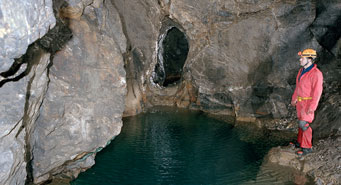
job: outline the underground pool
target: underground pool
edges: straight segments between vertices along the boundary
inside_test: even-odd
[[[158,108],[137,116],[124,118],[121,133],[113,140],[111,144],[96,155],[96,163],[92,168],[80,174],[78,178],[71,182],[72,185],[96,185],[125,184],[219,184],[294,184],[290,178],[283,178],[284,169],[272,170],[261,170],[263,158],[271,147],[287,143],[293,138],[282,136],[278,132],[260,131],[249,126],[238,126],[215,119],[201,112],[170,108]]]

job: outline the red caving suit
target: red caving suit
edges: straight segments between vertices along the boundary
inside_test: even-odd
[[[303,70],[303,67],[299,71],[296,80],[296,87],[294,93],[292,97],[292,101],[297,100],[296,108],[297,112],[297,116],[299,120],[306,121],[310,123],[314,120],[314,112],[316,109],[322,93],[323,85],[323,76],[321,71],[317,67],[315,63],[313,67],[310,71],[303,74],[299,80],[299,78]],[[312,146],[311,139],[312,141],[312,130],[310,126],[305,132],[299,127],[297,142],[300,143],[302,148],[311,148]],[[307,110],[312,110],[313,113],[307,115]]]

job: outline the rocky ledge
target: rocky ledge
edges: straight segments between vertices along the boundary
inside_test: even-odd
[[[296,124],[295,111],[289,105],[290,97],[295,87],[295,76],[298,70],[296,51],[309,47],[315,48],[319,54],[317,63],[324,75],[324,92],[312,126],[316,143],[327,142],[327,146],[316,144],[315,153],[306,156],[304,160],[313,161],[315,154],[338,155],[339,140],[319,140],[325,138],[339,138],[341,134],[341,64],[341,1],[241,0],[236,1],[178,0],[108,0],[23,0],[18,3],[8,0],[1,0],[0,8],[0,111],[0,184],[25,184],[25,180],[43,184],[58,175],[75,178],[80,171],[93,165],[95,154],[120,132],[122,115],[135,115],[150,107],[161,105],[184,107],[200,110],[225,117],[232,116],[235,121],[254,122],[259,126],[274,130],[295,130]],[[321,168],[337,171],[340,166],[328,166],[328,160],[321,160],[306,173],[314,172],[313,177],[319,177],[316,182],[326,182],[336,176]],[[180,38],[178,42],[166,42],[172,30],[178,30],[175,38]],[[187,59],[174,67],[168,58],[183,59],[186,54]],[[169,48],[170,53],[175,55],[162,55]],[[182,47],[187,52],[180,52]]]
[[[341,184],[341,138],[340,136],[336,138],[331,138],[320,140],[313,146],[313,152],[304,156],[300,157],[295,154],[299,149],[296,149],[289,146],[272,148],[266,157],[269,162],[285,166],[291,167],[302,172],[302,173],[307,175],[313,178],[316,184]]]

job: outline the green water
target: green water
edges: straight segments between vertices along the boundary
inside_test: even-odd
[[[251,182],[255,182],[264,156],[271,147],[280,145],[288,142],[291,138],[284,139],[268,132],[265,133],[249,126],[234,127],[230,124],[209,117],[203,113],[178,109],[160,109],[124,119],[124,125],[121,132],[110,145],[97,154],[96,159],[96,163],[92,168],[81,174],[75,181],[71,182],[72,185],[100,185],[123,184],[145,184],[147,185],[158,184],[247,184]],[[270,173],[270,177],[262,180],[266,184],[270,184],[276,182],[278,178],[274,178]],[[289,182],[282,182],[279,184],[292,184]]]

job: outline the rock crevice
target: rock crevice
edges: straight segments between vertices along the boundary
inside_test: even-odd
[[[122,126],[122,116],[135,115],[155,105],[163,105],[183,107],[200,110],[224,117],[232,117],[234,121],[252,122],[270,129],[296,129],[295,110],[289,106],[290,98],[295,86],[295,77],[299,67],[296,52],[308,47],[315,48],[319,55],[317,63],[325,77],[324,90],[315,120],[311,125],[314,130],[314,138],[338,137],[340,133],[340,64],[341,54],[340,3],[335,1],[276,1],[268,0],[256,1],[156,0],[106,0],[68,0],[60,1],[42,0],[24,1],[16,3],[6,0],[0,2],[0,44],[0,92],[2,99],[0,105],[0,161],[0,184],[24,184],[26,175],[36,183],[42,183],[61,174],[65,174],[72,178],[93,165],[95,154],[104,147],[119,133]],[[169,51],[170,55],[162,58],[177,58],[175,54],[188,44],[188,52],[180,65],[172,66],[172,62],[160,63],[160,57],[168,34],[175,28],[182,32],[187,43],[182,39]],[[165,83],[167,74],[176,80]],[[155,70],[158,64],[160,70]]]

